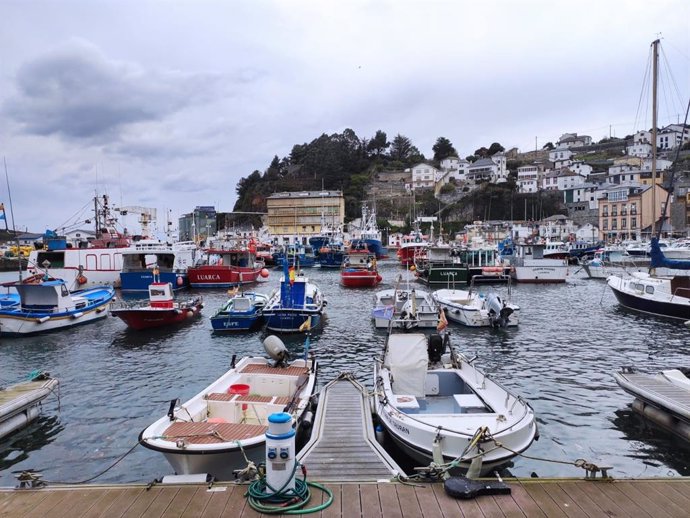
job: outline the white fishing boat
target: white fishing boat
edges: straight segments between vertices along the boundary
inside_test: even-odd
[[[376,328],[388,328],[391,324],[396,327],[436,328],[439,321],[439,308],[429,292],[420,289],[407,287],[382,290],[375,293],[372,315]]]
[[[443,289],[432,292],[432,297],[439,307],[445,310],[448,320],[456,322],[469,327],[497,327],[518,326],[520,307],[493,290],[486,292],[478,291],[472,284],[469,290]],[[510,296],[510,287],[507,295]]]
[[[686,321],[690,319],[690,277],[684,276],[667,277],[653,276],[646,272],[633,272],[630,276],[612,275],[607,279],[607,283],[613,292],[619,304],[629,309],[643,313]]]
[[[582,266],[589,278],[598,279],[605,279],[612,275],[629,275],[633,272],[638,271],[647,271],[649,264],[649,259],[642,257],[637,257],[629,255],[625,249],[617,247],[606,247],[595,251],[593,259],[583,261]]]
[[[419,333],[390,333],[381,358],[377,359],[374,369],[375,411],[388,434],[403,451],[419,463],[435,462],[440,464],[454,461],[460,469],[468,469],[472,459],[476,457],[472,470],[484,474],[506,463],[517,454],[526,450],[537,436],[537,426],[534,413],[529,404],[480,370],[469,360],[449,347],[449,337],[436,334],[429,336]]]
[[[566,280],[568,269],[567,259],[555,259],[545,258],[544,254],[545,244],[541,243],[521,243],[516,245],[515,253],[511,258],[511,277],[518,282],[525,283],[564,283]]]
[[[644,374],[628,368],[613,374],[616,381],[622,389],[635,397],[632,407],[634,411],[658,425],[690,442],[690,380],[687,376],[688,370],[672,369],[662,371],[656,374]]]
[[[47,332],[92,322],[107,316],[107,311],[115,294],[114,289],[109,286],[96,287],[83,290],[71,291],[67,288],[65,281],[41,274],[37,274],[21,281],[3,283],[2,286],[15,289],[17,294],[10,293],[0,305],[0,336],[20,336]]]
[[[265,437],[268,415],[279,412],[286,412],[292,415],[299,429],[301,423],[309,421],[308,411],[317,376],[317,362],[313,359],[296,359],[287,363],[287,349],[277,337],[269,336],[264,342],[265,349],[276,362],[260,357],[246,357],[241,360],[222,376],[189,400],[180,405],[178,400],[172,400],[167,414],[143,430],[138,439],[144,447],[163,453],[177,475],[208,474],[219,480],[233,480],[235,471],[247,467],[247,460],[258,464],[265,459]]]
[[[57,379],[51,377],[47,372],[36,372],[31,374],[30,379],[4,387],[0,387],[0,439],[25,426],[37,418],[40,413],[42,401],[52,394],[56,394],[59,383]]]

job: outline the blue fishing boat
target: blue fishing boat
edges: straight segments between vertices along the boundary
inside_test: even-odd
[[[366,247],[371,253],[375,254],[377,259],[388,258],[388,250],[383,245],[381,240],[382,236],[377,224],[375,210],[369,211],[367,206],[363,204],[362,213],[361,227],[358,233],[358,237],[351,240],[351,248],[357,248]]]
[[[346,250],[345,245],[341,242],[332,242],[320,248],[317,260],[321,268],[340,268],[346,255]]]
[[[135,292],[148,293],[148,286],[154,282],[154,270],[159,282],[171,283],[175,291],[188,286],[188,268],[195,265],[200,256],[200,252],[197,246],[192,242],[169,243],[156,240],[141,240],[130,247],[122,250],[123,265],[120,274],[120,287],[123,292]]]
[[[291,243],[286,245],[279,251],[273,253],[273,260],[277,267],[287,260],[288,264],[296,265],[300,267],[313,267],[316,263],[316,258],[314,254],[314,251],[311,245],[305,245],[298,243]]]
[[[248,331],[259,327],[263,321],[263,309],[268,301],[268,296],[263,294],[252,292],[234,294],[222,305],[210,319],[214,332],[235,331]]]
[[[294,267],[288,267],[287,262],[283,262],[283,276],[281,280],[280,288],[273,293],[264,307],[263,313],[267,329],[278,332],[300,332],[308,326],[314,327],[319,324],[326,302],[319,288],[308,280],[301,272],[296,272]]]
[[[64,280],[38,274],[21,281],[4,283],[2,286],[15,289],[17,293],[6,295],[0,305],[0,336],[21,336],[46,332],[89,323],[107,316],[107,310],[115,294],[114,289],[109,286],[98,287],[70,292]]]

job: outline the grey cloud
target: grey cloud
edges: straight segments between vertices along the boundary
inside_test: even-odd
[[[47,136],[57,135],[69,140],[85,140],[94,143],[116,139],[123,128],[134,123],[159,120],[192,105],[208,102],[221,82],[219,77],[207,74],[184,74],[177,72],[146,71],[134,65],[107,59],[98,49],[81,41],[22,65],[16,76],[17,94],[5,102],[2,111],[22,126],[25,133]]]

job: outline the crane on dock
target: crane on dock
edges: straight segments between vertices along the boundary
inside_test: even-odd
[[[151,229],[150,226],[156,221],[157,213],[156,208],[151,208],[140,206],[127,206],[113,209],[121,214],[119,215],[125,216],[129,213],[138,214],[139,216],[138,223],[140,224],[142,236],[148,238],[152,237]]]

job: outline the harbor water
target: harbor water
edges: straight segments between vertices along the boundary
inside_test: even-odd
[[[623,366],[635,366],[647,372],[688,365],[690,331],[680,323],[642,316],[621,309],[603,281],[590,280],[576,267],[571,267],[566,285],[512,285],[512,301],[521,307],[520,326],[506,329],[466,328],[450,324],[454,345],[469,357],[476,356],[480,368],[531,403],[538,419],[540,438],[525,453],[533,458],[517,457],[508,473],[523,477],[584,477],[584,471],[571,464],[578,459],[613,468],[608,473],[615,477],[656,477],[690,475],[690,447],[677,438],[653,427],[631,411],[632,398],[618,387],[611,374]],[[90,325],[33,337],[0,339],[0,385],[22,380],[34,369],[45,370],[60,380],[60,406],[54,397],[45,401],[42,416],[29,427],[0,441],[0,486],[15,486],[14,470],[37,469],[48,482],[82,482],[100,474],[130,450],[120,462],[92,481],[102,483],[149,482],[172,472],[161,454],[136,445],[140,431],[166,413],[171,399],[187,400],[229,369],[232,356],[263,355],[263,332],[234,335],[213,335],[209,318],[228,296],[224,290],[202,290],[205,306],[201,318],[179,328],[141,332],[128,331],[122,321],[112,316]],[[352,372],[363,384],[372,387],[373,359],[382,349],[386,333],[375,330],[370,315],[375,290],[395,287],[397,275],[426,290],[392,260],[378,262],[384,282],[376,289],[348,289],[339,285],[339,271],[309,269],[306,274],[321,287],[328,301],[327,316],[310,341],[320,363],[319,387],[341,372]],[[268,293],[278,285],[280,271],[272,270],[269,278],[250,289]],[[295,356],[303,351],[303,336],[283,336],[286,345]],[[17,275],[2,273],[3,281]],[[505,294],[506,286],[495,288]]]

